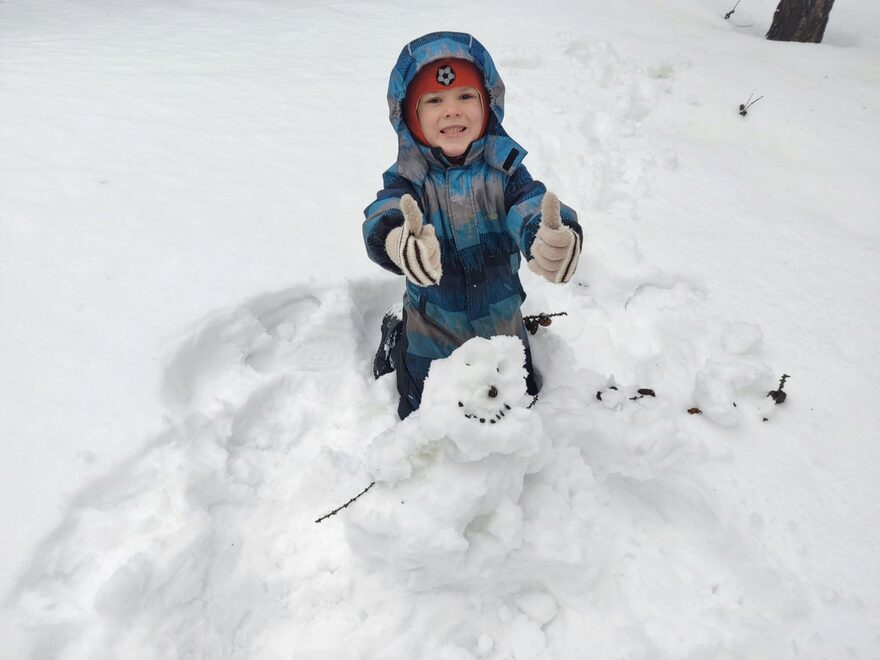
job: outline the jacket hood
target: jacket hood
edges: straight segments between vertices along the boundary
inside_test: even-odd
[[[501,125],[504,113],[504,85],[489,54],[481,43],[470,34],[455,32],[436,32],[427,34],[412,41],[403,48],[391,73],[388,90],[389,118],[398,136],[398,174],[418,183],[424,178],[430,158],[430,148],[419,144],[412,135],[404,120],[403,103],[407,89],[418,71],[430,62],[445,58],[457,58],[471,61],[482,74],[489,99],[489,120],[485,135],[472,144],[471,151],[483,149],[483,156],[490,165],[509,173],[518,166],[526,152],[506,134]]]

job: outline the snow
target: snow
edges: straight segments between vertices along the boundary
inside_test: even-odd
[[[836,4],[822,46],[763,41],[776,2],[727,3],[489,2],[449,6],[455,21],[438,20],[436,3],[131,2],[16,0],[0,4],[0,360],[0,479],[5,506],[0,517],[0,656],[14,658],[755,658],[875,658],[880,656],[880,464],[878,386],[880,163],[880,8],[866,0]],[[400,298],[401,282],[367,260],[360,238],[361,213],[395,154],[384,96],[388,73],[401,46],[416,35],[447,28],[471,31],[489,48],[508,87],[505,127],[529,150],[528,168],[581,214],[585,251],[572,284],[553,287],[523,270],[527,313],[566,311],[533,337],[533,354],[545,386],[535,407],[495,382],[513,411],[495,426],[462,415],[495,411],[482,396],[493,365],[515,363],[510,344],[496,340],[439,368],[434,402],[405,423],[396,422],[393,375],[373,382],[369,369],[383,312]],[[336,516],[313,523],[376,480],[376,486]],[[782,406],[764,396],[789,374]],[[752,94],[763,97],[743,118],[736,109]]]

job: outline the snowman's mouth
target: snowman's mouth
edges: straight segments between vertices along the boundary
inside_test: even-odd
[[[464,412],[465,418],[471,419],[478,423],[485,424],[485,423],[494,424],[498,423],[504,420],[506,412],[511,410],[511,407],[506,403],[502,403],[502,407],[494,411],[482,411],[478,413]],[[465,407],[462,402],[458,402],[460,409]]]

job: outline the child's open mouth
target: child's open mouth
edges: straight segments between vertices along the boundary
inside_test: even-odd
[[[442,128],[440,132],[445,135],[456,135],[463,132],[467,129],[462,126],[452,126],[443,129]]]

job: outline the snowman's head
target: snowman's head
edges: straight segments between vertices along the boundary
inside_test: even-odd
[[[421,425],[426,436],[435,438],[444,435],[454,440],[459,447],[473,440],[488,446],[495,445],[490,439],[510,436],[518,431],[528,413],[526,409],[530,401],[526,393],[525,349],[518,337],[497,336],[490,339],[474,338],[466,342],[446,359],[433,361],[425,383],[420,412]]]

